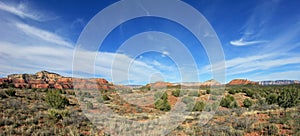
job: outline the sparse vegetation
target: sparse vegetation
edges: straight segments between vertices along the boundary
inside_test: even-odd
[[[278,97],[278,105],[286,109],[286,108],[295,106],[299,104],[300,100],[300,90],[299,90],[295,88],[286,88],[288,89],[283,89],[280,93],[280,95]]]
[[[170,111],[175,101],[181,100],[189,112],[188,118],[173,131],[168,135],[175,135],[179,134],[188,135],[298,135],[300,130],[299,99],[299,86],[232,86],[226,87],[228,94],[221,99],[220,105],[210,100],[222,97],[206,93],[207,88],[195,89],[186,88],[182,92],[177,88],[170,88],[163,92],[160,90],[154,93],[156,99],[151,106],[137,106],[133,103],[129,103],[119,97],[116,93],[108,91],[104,92],[99,96],[95,95],[91,92],[90,94],[86,93],[86,89],[81,91],[81,98],[85,99],[83,102],[84,106],[94,112],[99,105],[103,105],[107,106],[120,115],[132,116],[134,120],[149,120],[157,118]],[[0,91],[0,116],[3,118],[0,121],[0,128],[1,134],[6,135],[68,135],[72,132],[75,135],[103,135],[107,134],[93,126],[84,115],[77,102],[75,97],[70,90],[65,90],[61,91],[53,89],[44,90],[38,89],[34,92],[30,89],[24,90],[20,89],[16,90],[16,96],[11,96],[6,93],[5,88]],[[213,110],[218,109],[212,118],[204,126],[197,125],[199,119],[203,119],[203,114]],[[201,96],[197,97],[194,92],[201,92]],[[248,92],[254,92],[253,96]],[[230,90],[236,91],[229,93]],[[96,101],[100,103],[91,103]],[[243,106],[239,108],[238,104]],[[137,93],[135,91],[130,94]],[[152,102],[154,97],[151,97]],[[180,93],[184,94],[182,97]]]
[[[267,103],[270,104],[276,104],[277,102],[277,98],[278,98],[277,94],[273,93],[272,93],[268,95],[266,99]]]
[[[181,90],[177,89],[173,91],[172,90],[172,95],[176,97],[179,97],[180,95],[180,91]]]
[[[105,101],[109,101],[110,99],[107,94],[103,94],[105,95],[102,95],[102,100]]]
[[[86,103],[87,109],[93,109],[93,103],[89,102]]]
[[[48,91],[46,96],[45,100],[48,104],[50,106],[53,108],[57,109],[61,109],[65,107],[65,106],[69,104],[69,103],[68,99],[60,94],[59,91]]]
[[[228,108],[237,108],[238,107],[237,103],[234,98],[233,96],[229,95],[228,95],[222,99],[220,103],[220,106]]]
[[[206,104],[202,101],[197,101],[194,106],[193,111],[202,111],[204,109],[205,105]]]
[[[9,88],[5,90],[5,93],[10,96],[15,96],[16,95],[16,91],[15,88]]]
[[[243,102],[244,107],[248,108],[252,106],[253,103],[252,100],[251,100],[248,98],[246,98]]]
[[[157,100],[154,104],[155,108],[160,110],[163,111],[167,111],[171,110],[171,107],[168,101],[168,97],[166,92],[164,92],[161,97],[161,98]]]

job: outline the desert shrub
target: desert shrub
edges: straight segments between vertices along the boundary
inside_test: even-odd
[[[5,83],[0,84],[0,88],[8,88],[8,83],[4,82]]]
[[[251,99],[247,98],[243,101],[243,103],[244,107],[248,108],[252,106],[253,103]]]
[[[277,94],[273,93],[271,94],[269,94],[266,98],[266,102],[269,104],[273,104],[277,103],[277,98],[278,98]]]
[[[267,131],[267,135],[274,135],[278,134],[279,130],[277,126],[275,124],[271,124],[266,126]]]
[[[141,107],[137,106],[136,109],[137,114],[138,113],[142,113],[143,111],[143,109]]]
[[[246,88],[248,89],[243,89],[243,92],[246,93],[246,96],[253,98],[255,93],[254,92],[253,90]]]
[[[154,95],[154,99],[157,100],[161,98],[163,94],[163,92],[156,92]]]
[[[256,120],[252,118],[246,117],[245,118],[241,118],[237,119],[239,118],[234,119],[233,123],[233,127],[236,129],[240,130],[244,130],[250,127]]]
[[[154,104],[155,108],[160,110],[163,111],[168,111],[172,108],[171,107],[168,101],[168,97],[166,92],[165,92],[161,95],[160,99],[157,100]]]
[[[54,109],[49,109],[48,111],[48,115],[50,118],[61,119],[64,117],[68,117],[70,113],[69,112],[68,110],[64,110]]]
[[[285,89],[281,91],[279,96],[278,97],[277,102],[278,100],[278,105],[281,107],[286,108],[290,107],[297,106],[300,101],[300,90],[299,90],[295,88],[288,88],[290,89]]]
[[[7,98],[6,93],[1,90],[0,91],[0,98]]]
[[[218,102],[213,102],[215,103],[206,103],[204,109],[204,110],[209,112],[210,111],[215,111],[217,108],[218,110],[219,104]]]
[[[191,103],[195,102],[193,101],[195,100],[191,97],[183,97],[181,101],[186,104]]]
[[[154,104],[156,109],[158,109],[162,111],[168,111],[172,108],[171,107],[168,101],[166,100],[158,99],[160,100],[157,100]]]
[[[202,101],[197,101],[194,106],[193,111],[202,111],[204,109],[205,105],[206,104]]]
[[[93,109],[93,104],[91,102],[88,102],[86,103],[87,109]]]
[[[221,116],[230,115],[231,113],[231,111],[229,110],[217,110],[216,113],[217,116]]]
[[[172,95],[176,97],[179,97],[180,95],[180,91],[181,90],[177,89],[173,91],[172,90]]]
[[[260,98],[259,98],[257,103],[258,105],[262,105],[266,104],[266,98],[262,98],[264,97]]]
[[[224,99],[223,97],[220,103],[221,106],[223,107],[230,108],[234,108],[238,107],[237,103],[234,98],[233,96],[229,95],[227,95]]]
[[[233,110],[238,116],[241,116],[245,111],[245,109],[243,108],[237,108]]]
[[[107,101],[111,100],[110,99],[107,94],[103,94],[105,95],[102,95],[102,100]]]
[[[191,91],[188,93],[188,97],[189,96],[199,97],[200,96],[198,91]]]
[[[49,106],[51,106],[53,108],[57,109],[61,109],[65,107],[65,106],[69,104],[69,103],[68,99],[60,94],[59,93],[58,91],[51,91],[47,92],[45,100]]]
[[[237,92],[233,89],[229,89],[228,93],[231,94],[235,94]]]
[[[17,91],[13,88],[9,88],[5,90],[5,93],[10,96],[15,96],[16,92]]]
[[[102,97],[97,97],[96,100],[98,103],[103,103],[104,101]]]
[[[218,99],[216,95],[211,95],[210,98],[210,100],[217,100]]]
[[[84,97],[82,96],[81,95],[79,99],[82,103],[84,101]]]
[[[207,89],[206,92],[206,94],[210,94],[211,90],[209,89]]]
[[[88,98],[94,98],[94,96],[92,96],[90,92],[85,92],[81,95]]]
[[[75,92],[73,91],[67,91],[67,94],[70,95],[75,95]]]
[[[221,89],[214,89],[210,91],[210,94],[215,95],[221,95],[225,92]]]

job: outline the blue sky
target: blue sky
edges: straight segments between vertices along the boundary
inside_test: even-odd
[[[212,26],[222,45],[226,62],[226,82],[236,78],[250,79],[254,81],[284,79],[300,80],[300,10],[298,6],[300,2],[296,0],[271,0],[267,1],[263,0],[244,1],[234,0],[183,0],[200,12]],[[105,39],[99,50],[95,51],[86,49],[82,54],[81,60],[83,68],[78,69],[74,76],[85,77],[103,77],[116,83],[131,84],[143,84],[154,81],[162,80],[171,82],[190,81],[188,82],[205,81],[211,79],[211,66],[204,48],[191,32],[176,22],[163,18],[147,16],[130,20],[113,29]],[[41,1],[23,0],[0,0],[0,58],[0,76],[4,77],[13,73],[34,73],[41,70],[46,70],[59,73],[66,76],[72,76],[73,60],[77,40],[89,21],[99,12],[117,1],[99,0],[86,1],[54,0]],[[91,72],[86,63],[95,53],[99,53],[94,60],[95,73]],[[135,55],[132,51],[140,49],[142,47],[149,50]],[[187,56],[182,51],[190,52]],[[186,76],[183,81],[182,75]]]

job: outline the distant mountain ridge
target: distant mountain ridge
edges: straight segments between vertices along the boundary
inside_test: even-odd
[[[261,85],[265,85],[263,86],[268,85],[283,85],[296,84],[300,84],[300,81],[298,80],[276,80],[272,81],[259,81],[258,84]]]
[[[141,85],[114,85],[110,83],[105,79],[101,78],[95,78],[87,79],[67,77],[62,76],[56,73],[45,71],[41,71],[34,74],[12,74],[7,76],[7,78],[0,78],[0,84],[3,88],[3,86],[11,86],[17,88],[45,88],[68,89],[78,88],[83,89],[104,89],[104,90],[120,88],[138,88],[143,86]],[[300,80],[285,80],[263,81],[252,81],[245,79],[234,79],[225,85],[264,85],[262,86],[269,85],[283,85],[296,84],[300,84]],[[163,82],[163,81],[152,83],[145,85],[147,87],[152,87],[156,88],[169,87],[173,86],[180,85],[188,87],[201,86],[218,86],[223,84],[213,79],[203,82],[187,82],[177,83]]]

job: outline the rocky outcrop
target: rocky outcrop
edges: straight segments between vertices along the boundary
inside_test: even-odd
[[[42,71],[34,74],[14,74],[10,75],[9,74],[7,78],[0,78],[0,85],[5,84],[9,84],[17,88],[38,88],[43,89],[47,88],[66,89],[71,89],[75,88],[80,89],[101,89],[105,90],[114,89],[114,86],[106,80],[101,78],[86,79],[78,78],[64,77],[58,74],[49,72],[47,71]]]
[[[249,81],[251,80],[241,79],[235,79],[231,81],[226,85],[250,85],[259,84],[257,82]]]
[[[202,83],[202,86],[216,86],[223,85],[221,83],[213,79],[209,80],[208,80]]]

